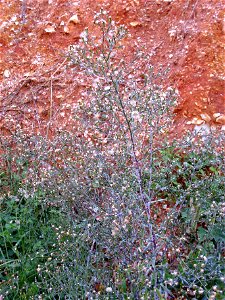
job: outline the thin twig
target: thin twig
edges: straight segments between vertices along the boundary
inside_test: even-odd
[[[49,119],[48,123],[47,128],[46,138],[48,139],[50,127],[51,119],[52,119],[53,103],[53,80],[51,76],[50,83],[50,106]]]
[[[49,134],[50,127],[53,113],[53,83],[54,77],[53,77],[63,65],[66,62],[67,58],[65,58],[61,64],[59,66],[52,74],[50,80],[50,104],[49,119],[47,127],[46,138],[48,138]]]

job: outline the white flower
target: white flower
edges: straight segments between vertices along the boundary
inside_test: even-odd
[[[138,121],[141,122],[142,120],[142,119],[138,111],[133,111],[131,114],[131,115],[134,120],[134,121]]]
[[[105,92],[106,91],[108,91],[112,88],[109,86],[108,86],[104,87]]]
[[[137,104],[135,100],[131,100],[130,103],[132,106],[136,106],[136,104]]]
[[[85,130],[84,135],[85,138],[89,137],[88,136],[88,130]]]
[[[199,294],[203,294],[204,292],[204,290],[201,286],[198,291]]]
[[[107,287],[106,290],[106,292],[111,293],[113,292],[111,291],[113,291],[111,287]]]
[[[84,31],[80,34],[80,36],[84,41],[85,42],[89,41],[88,40],[88,33],[86,30]]]
[[[111,149],[107,152],[111,155],[112,155],[116,152],[112,149]]]

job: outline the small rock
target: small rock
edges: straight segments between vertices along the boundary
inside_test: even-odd
[[[216,118],[216,123],[224,124],[225,122],[225,115],[220,115],[220,116]]]
[[[26,74],[25,72],[23,76],[25,77],[29,77],[33,74],[30,72],[26,72]]]
[[[203,106],[197,102],[195,102],[195,104],[196,106],[201,108]]]
[[[5,69],[7,70],[4,70],[3,75],[4,78],[9,78],[11,74],[9,70]]]
[[[204,120],[198,119],[194,122],[196,123],[192,123],[198,125],[199,125],[204,123]]]
[[[71,22],[75,24],[81,23],[80,22],[80,21],[76,13],[75,15],[74,15],[70,18],[68,23]]]
[[[213,116],[215,120],[217,118],[222,114],[218,113],[214,113]]]
[[[207,122],[210,122],[211,121],[211,117],[207,114],[205,113],[200,115],[203,120]]]
[[[132,21],[134,22],[130,22],[130,24],[132,27],[136,27],[141,25],[141,23],[137,21]]]
[[[198,125],[200,125],[204,123],[205,121],[201,119],[199,119],[195,117],[196,118],[193,118],[190,122],[189,120],[190,123],[189,124]],[[187,123],[188,125],[188,121]]]
[[[224,124],[221,128],[222,131],[225,131],[225,126]]]
[[[50,33],[54,33],[55,31],[55,27],[52,25],[48,25],[44,30],[46,31],[44,32]]]
[[[65,33],[69,33],[69,27],[68,26],[64,26],[63,30],[64,30]]]

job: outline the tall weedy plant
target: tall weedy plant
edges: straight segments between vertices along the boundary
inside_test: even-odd
[[[101,227],[109,232],[100,235],[98,243],[110,253],[116,252],[125,269],[129,266],[137,267],[141,263],[146,266],[145,274],[151,274],[150,279],[151,284],[156,285],[158,280],[155,276],[156,259],[159,253],[165,245],[165,240],[157,234],[164,228],[162,224],[157,224],[153,219],[152,203],[156,200],[153,184],[154,155],[166,140],[160,141],[159,136],[165,134],[171,124],[171,109],[176,99],[175,94],[172,88],[164,90],[161,85],[162,73],[154,74],[149,57],[140,51],[131,59],[124,57],[123,53],[126,30],[124,26],[117,27],[108,15],[103,11],[96,15],[95,24],[100,28],[101,37],[91,37],[87,29],[82,35],[82,44],[71,48],[69,57],[78,72],[86,75],[88,87],[77,104],[74,113],[80,134],[80,138],[77,147],[77,154],[80,158],[80,171],[77,179],[76,194],[86,195],[86,199],[82,199],[95,217],[107,225]]]

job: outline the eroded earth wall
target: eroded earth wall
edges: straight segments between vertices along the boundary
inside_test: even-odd
[[[178,105],[174,112],[175,128],[194,128],[194,126],[207,128],[212,127],[225,130],[224,74],[225,70],[225,23],[224,18],[225,2],[220,0],[180,0],[176,1],[162,0],[153,1],[135,0],[93,0],[70,1],[64,0],[23,0],[19,1],[3,0],[0,3],[0,122],[1,134],[7,134],[13,131],[18,125],[32,132],[44,132],[51,116],[51,130],[53,134],[55,129],[74,129],[73,119],[71,112],[75,103],[85,87],[84,80],[77,78],[69,67],[65,58],[69,45],[78,43],[82,32],[87,26],[92,34],[97,34],[92,22],[95,14],[102,8],[108,11],[112,17],[117,23],[126,25],[129,30],[130,34],[124,41],[125,48],[124,53],[125,57],[131,55],[137,47],[141,47],[149,54],[156,69],[160,67],[171,69],[163,84],[175,87],[179,93]]]

